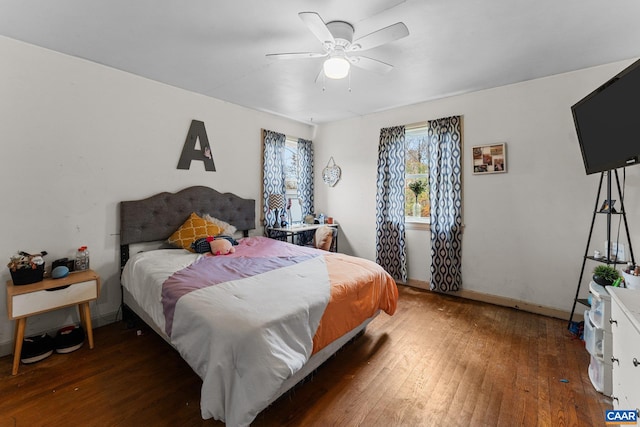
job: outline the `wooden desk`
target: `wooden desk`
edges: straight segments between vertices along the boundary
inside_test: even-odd
[[[15,286],[11,280],[7,282],[7,310],[9,318],[16,321],[14,340],[14,355],[12,375],[16,375],[18,371],[27,318],[30,316],[74,305],[78,305],[80,320],[87,334],[90,349],[94,346],[89,302],[97,299],[100,291],[100,278],[97,273],[91,270],[70,273],[66,278],[54,279],[48,278],[32,284]]]
[[[338,228],[339,224],[335,222],[331,224],[303,224],[284,227],[267,227],[267,237],[283,240],[290,240],[290,243],[297,244],[296,239],[302,232],[314,231],[321,227],[326,226]],[[336,233],[336,237],[332,243],[331,251],[337,252],[338,237]]]

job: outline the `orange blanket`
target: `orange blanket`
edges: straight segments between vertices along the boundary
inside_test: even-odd
[[[393,315],[397,306],[398,292],[396,284],[389,274],[380,266],[368,260],[337,253],[327,253],[325,257],[331,284],[331,292],[330,299],[321,320],[313,340],[313,353],[315,353],[357,326],[380,310],[385,311],[388,315]]]

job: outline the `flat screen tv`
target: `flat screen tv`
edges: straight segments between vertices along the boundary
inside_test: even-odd
[[[586,173],[591,174],[620,168],[638,163],[640,156],[640,60],[638,60],[571,107]]]

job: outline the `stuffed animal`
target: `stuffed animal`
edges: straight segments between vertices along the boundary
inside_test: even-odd
[[[191,243],[190,247],[192,251],[201,254],[210,252],[210,245],[209,243],[210,241],[208,237],[204,237],[206,238],[200,238]]]
[[[210,246],[212,255],[224,255],[234,253],[235,249],[230,241],[226,239],[215,239],[208,242]]]

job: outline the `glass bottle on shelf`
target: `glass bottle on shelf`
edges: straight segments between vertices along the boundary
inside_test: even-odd
[[[89,269],[89,252],[86,246],[81,246],[76,253],[74,271],[83,271]]]

